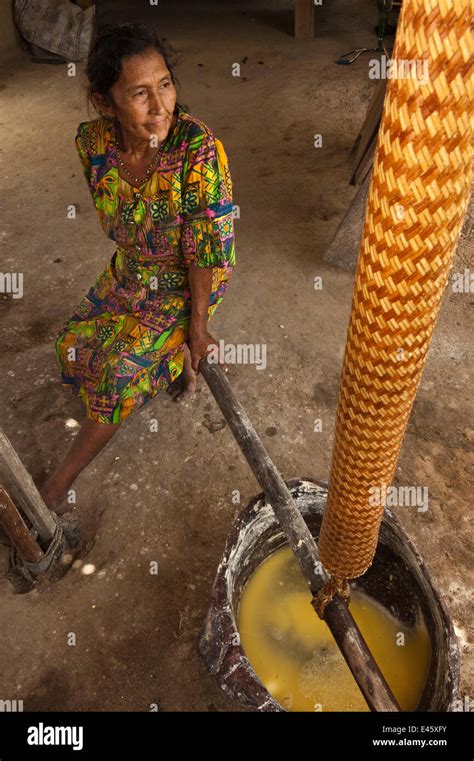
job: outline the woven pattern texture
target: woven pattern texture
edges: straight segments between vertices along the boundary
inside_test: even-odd
[[[384,507],[371,505],[372,488],[391,485],[401,444],[418,386],[467,207],[472,180],[473,44],[470,29],[470,2],[459,0],[403,0],[393,54],[396,75],[389,80],[378,138],[362,236],[340,386],[328,498],[319,540],[319,553],[324,566],[333,575],[346,580],[362,575],[373,562]],[[417,76],[413,65],[410,76],[406,75],[412,62],[418,62]]]

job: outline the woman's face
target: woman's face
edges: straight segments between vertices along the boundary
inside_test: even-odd
[[[176,102],[176,90],[171,78],[171,74],[166,65],[162,56],[154,49],[123,59],[121,75],[109,91],[114,102],[108,105],[100,99],[100,107],[106,114],[117,118],[123,130],[138,141],[150,141],[154,134],[159,142],[165,139],[173,122],[173,114]]]

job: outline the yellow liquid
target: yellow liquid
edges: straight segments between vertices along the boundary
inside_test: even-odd
[[[368,707],[327,625],[319,619],[311,605],[311,594],[294,555],[289,547],[283,547],[272,554],[259,566],[249,579],[243,591],[239,609],[238,626],[242,647],[252,667],[270,694],[288,711],[369,711]],[[431,654],[431,648],[427,628],[420,622],[410,630],[390,615],[381,605],[359,591],[352,590],[350,609],[375,659],[403,710],[415,710],[426,680]]]

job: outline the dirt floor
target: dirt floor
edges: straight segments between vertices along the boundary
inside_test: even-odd
[[[181,100],[221,138],[229,158],[240,219],[236,221],[237,264],[230,290],[209,326],[212,334],[229,342],[264,343],[267,347],[267,369],[241,365],[230,367],[229,378],[284,478],[312,476],[328,479],[338,385],[351,300],[353,275],[323,262],[324,253],[353,195],[346,157],[362,123],[375,84],[367,76],[367,56],[351,66],[336,66],[335,58],[353,48],[374,43],[375,5],[367,0],[356,6],[337,0],[318,10],[317,37],[297,42],[292,35],[292,2],[182,4],[178,14],[162,3],[150,10],[159,30],[180,52]],[[180,408],[165,393],[132,416],[76,484],[78,517],[89,549],[82,562],[96,566],[89,576],[74,568],[59,582],[24,595],[14,594],[4,575],[8,565],[7,549],[0,547],[0,625],[1,699],[23,699],[25,710],[148,710],[153,702],[166,711],[249,710],[228,700],[197,655],[197,636],[209,604],[211,587],[229,528],[239,509],[231,495],[239,489],[242,506],[260,491],[203,379],[194,398]],[[24,298],[1,297],[1,424],[34,479],[40,483],[63,455],[83,418],[82,404],[61,387],[53,343],[56,333],[115,250],[102,231],[75,153],[74,138],[78,122],[89,119],[81,76],[68,77],[65,66],[35,64],[22,52],[1,69],[3,179],[2,270],[24,272]],[[394,508],[425,560],[456,624],[462,652],[462,692],[474,695],[470,593],[474,578],[469,532],[473,487],[472,293],[455,294],[448,288],[399,463],[397,483],[429,486],[429,511]],[[457,272],[473,266],[467,220],[454,267]],[[231,64],[243,60],[240,78],[231,77]],[[66,218],[69,203],[80,210],[75,221]],[[314,133],[323,134],[323,149],[313,148]],[[323,433],[314,433],[314,418],[323,418]],[[316,275],[323,276],[323,291],[313,289]],[[150,561],[158,561],[158,575],[149,574]],[[150,431],[150,421],[159,420],[159,432]],[[76,633],[76,646],[68,645],[69,633]]]

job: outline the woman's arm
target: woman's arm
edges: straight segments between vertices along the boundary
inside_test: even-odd
[[[230,272],[235,263],[233,224],[232,184],[226,154],[222,144],[215,136],[198,128],[189,140],[189,154],[184,172],[182,192],[182,214],[181,253],[182,263],[187,266],[191,293],[191,312],[189,345],[193,370],[198,373],[199,360],[208,355],[213,345],[216,350],[217,342],[207,331],[209,301],[212,288],[212,275],[214,267],[227,266]]]
[[[189,346],[191,357],[192,368],[197,374],[200,359],[207,356],[210,350],[210,345],[217,344],[216,340],[208,333],[207,326],[209,299],[211,292],[213,267],[206,267],[190,266],[188,269],[190,286],[192,295],[191,302],[191,314]]]

